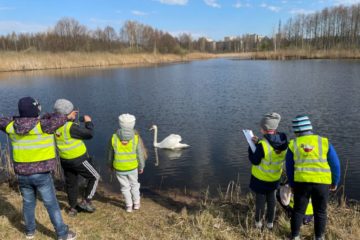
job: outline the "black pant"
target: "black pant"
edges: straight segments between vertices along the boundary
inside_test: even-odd
[[[66,162],[72,160],[62,160],[61,162],[64,172],[65,179],[66,185],[66,189],[68,197],[68,201],[71,208],[75,208],[77,204],[78,190],[78,176],[81,176],[87,180],[87,184],[84,195],[84,199],[91,200],[95,194],[98,183],[100,176],[92,165],[88,160],[85,160],[75,166],[70,163],[72,162]]]
[[[311,196],[314,212],[314,221],[315,237],[318,238],[322,237],[325,232],[327,217],[327,206],[329,194],[329,185],[325,184],[307,183],[295,183],[294,188],[294,208],[291,220],[291,224],[292,238],[300,235],[300,229],[309,199]]]
[[[266,218],[268,223],[273,223],[275,216],[276,196],[275,197],[276,190],[275,190],[265,194],[256,193],[256,207],[255,220],[258,222],[263,218],[265,210],[265,202],[267,205],[267,209]]]

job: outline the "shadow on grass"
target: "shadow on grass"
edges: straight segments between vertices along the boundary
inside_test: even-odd
[[[191,214],[191,213],[195,213],[200,210],[200,200],[189,199],[191,198],[189,197],[179,197],[175,194],[170,194],[166,192],[159,191],[155,191],[147,188],[145,188],[141,190],[141,191],[144,197],[150,199],[154,202],[170,210],[178,213],[181,212],[185,207],[187,211],[187,212]]]
[[[10,203],[9,203],[5,197],[0,196],[0,216],[5,216],[9,221],[12,225],[15,228],[20,232],[25,232],[25,225],[21,222],[23,217],[22,213],[18,212],[16,208]],[[53,238],[55,237],[55,233],[43,225],[36,221],[37,229],[37,231],[41,233],[46,236]]]

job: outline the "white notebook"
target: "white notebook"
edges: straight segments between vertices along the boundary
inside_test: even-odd
[[[255,153],[256,149],[256,147],[252,140],[252,137],[254,137],[254,135],[252,131],[253,130],[246,129],[244,129],[242,130],[249,145],[253,153]]]

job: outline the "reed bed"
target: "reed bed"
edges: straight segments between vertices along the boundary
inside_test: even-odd
[[[0,71],[22,71],[35,70],[60,69],[90,67],[124,66],[155,64],[169,63],[174,62],[181,62],[199,59],[206,59],[214,57],[216,56],[212,54],[200,53],[192,53],[183,55],[167,54],[148,54],[144,53],[140,54],[123,54],[103,52],[93,53],[71,52],[58,53],[42,52],[0,52],[1,63],[0,64]]]
[[[303,59],[360,59],[360,50],[338,50],[334,49],[328,50],[311,50],[303,49],[301,50],[281,50],[274,52],[275,51],[267,52],[260,52],[246,53],[242,54],[242,58],[254,59],[275,60],[280,60]]]

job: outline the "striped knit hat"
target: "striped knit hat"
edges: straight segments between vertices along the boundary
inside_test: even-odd
[[[297,115],[292,121],[292,127],[294,132],[297,133],[302,132],[309,131],[313,129],[311,123],[311,122],[308,116],[306,115]]]

